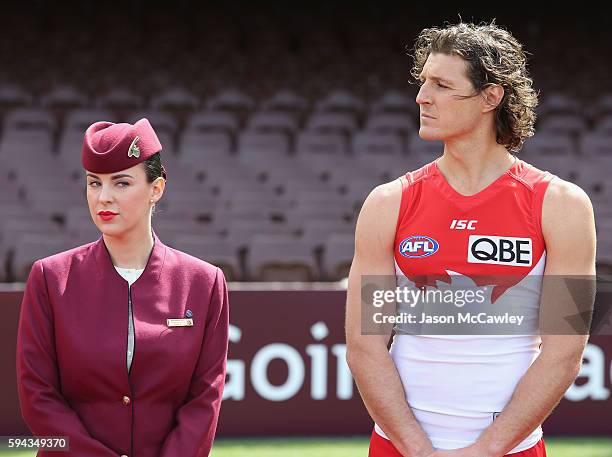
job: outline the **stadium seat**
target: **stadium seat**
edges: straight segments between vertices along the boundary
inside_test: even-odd
[[[93,226],[97,229],[93,221],[86,201],[81,202],[83,203],[68,207],[64,212],[64,219],[63,219],[65,230],[70,234],[76,233],[80,230],[84,230],[85,227]]]
[[[443,155],[444,149],[444,144],[440,141],[428,141],[421,139],[417,132],[408,138],[408,149],[409,153],[414,159],[414,163],[419,167]]]
[[[198,97],[194,93],[183,87],[170,87],[151,98],[150,104],[152,108],[160,110],[194,110],[198,108],[200,104]]]
[[[326,239],[324,244],[323,261],[323,270],[326,278],[330,280],[340,280],[347,277],[354,253],[354,234],[331,234]]]
[[[92,59],[82,40],[90,35],[85,23],[67,16],[61,27],[28,29],[29,41],[25,45],[30,59],[21,59],[23,44],[6,41],[3,77],[0,83],[0,202],[6,219],[22,220],[21,211],[41,210],[46,223],[28,223],[63,232],[74,244],[89,241],[99,233],[87,210],[81,152],[84,131],[95,121],[132,122],[147,116],[163,144],[162,161],[168,173],[168,186],[153,218],[170,242],[175,236],[191,237],[196,223],[199,237],[241,249],[236,259],[241,280],[245,248],[255,234],[302,234],[298,241],[321,254],[325,231],[352,234],[354,220],[366,196],[379,184],[390,181],[443,155],[443,143],[420,140],[416,86],[409,83],[409,62],[404,58],[398,38],[408,30],[417,33],[418,20],[400,16],[383,22],[368,17],[306,14],[303,10],[280,21],[249,13],[249,21],[240,21],[216,9],[186,7],[197,27],[170,31],[177,22],[173,15],[161,14],[152,21],[163,33],[152,36],[156,57],[134,52],[129,59],[108,46]],[[573,63],[564,73],[557,68],[558,33],[540,34],[535,42],[534,83],[542,95],[535,137],[528,139],[518,157],[582,186],[590,194],[598,220],[612,214],[612,195],[607,174],[612,153],[612,94],[605,83],[594,98],[590,96],[594,82],[605,81],[606,62],[583,53],[592,77],[576,81]],[[31,44],[44,41],[48,36],[56,48],[73,50],[65,65],[49,65],[56,53]],[[135,25],[121,42],[128,47],[138,42],[148,19]],[[96,72],[98,62],[110,63],[123,71]],[[0,235],[0,244],[6,259],[15,246]],[[10,237],[29,222],[8,227]],[[72,44],[72,30],[85,34]],[[18,37],[7,22],[6,37]],[[566,46],[568,55],[581,51],[575,41],[575,49]],[[315,271],[320,271],[319,257],[314,257]]]
[[[612,185],[610,182],[610,167],[612,163],[611,159],[607,157],[600,157],[598,158],[589,158],[589,160],[581,160],[577,168],[578,176],[576,183],[582,187],[592,198],[601,200],[609,198],[608,202],[612,203]]]
[[[296,93],[292,91],[284,89],[276,92],[269,98],[263,101],[261,105],[262,109],[269,111],[275,111],[295,113],[297,114],[305,111],[308,107],[308,101]]]
[[[605,135],[597,131],[585,133],[581,138],[579,147],[581,155],[586,156],[603,156],[612,157],[612,135]]]
[[[273,235],[254,235],[249,242],[247,261],[247,273],[249,279],[259,281],[311,281],[318,278],[317,269],[313,253],[309,246],[301,243],[299,239],[293,236]]]
[[[86,204],[86,196],[84,186],[80,186],[69,181],[62,186],[44,187],[36,187],[30,186],[26,188],[27,193],[26,197],[29,207],[33,210],[50,217],[64,218],[68,207]]]
[[[39,108],[17,108],[12,110],[5,116],[3,124],[3,135],[11,131],[15,132],[20,131],[29,133],[40,132],[46,132],[50,134],[56,131],[57,125],[57,121],[50,112]]]
[[[371,113],[379,113],[383,112],[394,113],[405,113],[414,116],[419,110],[414,97],[403,91],[392,90],[385,92],[385,93],[372,103],[371,108]]]
[[[339,166],[342,161],[348,160],[346,153],[348,149],[347,143],[345,138],[342,134],[336,133],[320,133],[307,131],[298,135],[296,150],[296,156],[302,167],[320,176],[329,176]]]
[[[609,113],[596,119],[594,127],[594,132],[598,132],[596,133],[607,136],[612,136],[612,113]]]
[[[180,153],[179,157],[181,162],[186,165],[198,169],[209,166],[211,161],[225,161],[231,159],[232,143],[231,138],[227,132],[215,131],[205,131],[189,130],[184,133],[180,140]]]
[[[51,236],[57,235],[63,232],[60,226],[52,222],[50,218],[43,214],[24,207],[17,208],[11,207],[3,207],[3,211],[8,211],[6,216],[0,223],[0,241],[9,249],[13,246],[18,237],[26,233],[35,234],[43,234],[47,233]]]
[[[562,93],[554,93],[554,92],[546,95],[539,104],[536,111],[537,111],[538,115],[543,117],[547,115],[556,114],[580,114],[580,103],[572,97]]]
[[[18,236],[14,242],[14,252],[12,260],[12,268],[13,278],[17,281],[25,281],[29,275],[32,265],[36,260],[73,248],[72,243],[68,236],[58,233],[53,236],[49,236],[49,233],[42,234],[25,234]]]
[[[8,281],[9,278],[8,273],[9,253],[10,255],[9,249],[0,240],[0,283]]]
[[[240,265],[236,250],[226,238],[220,236],[202,235],[182,235],[174,237],[170,246],[206,261],[218,267],[222,270],[227,281],[235,281],[241,279],[242,274]]]
[[[274,222],[260,215],[252,219],[247,219],[239,218],[228,220],[226,229],[224,233],[230,243],[240,251],[244,251],[249,247],[251,238],[257,234],[266,235],[280,235],[287,236],[296,234],[287,225],[279,222]]]
[[[80,135],[81,139],[81,144],[86,130],[92,123],[102,121],[119,122],[109,110],[101,108],[94,109],[92,108],[80,108],[69,111],[66,115],[64,122],[64,128],[62,132],[62,138],[67,137]],[[63,149],[60,145],[60,155],[63,155]]]
[[[334,219],[315,219],[309,218],[301,223],[301,239],[303,243],[309,246],[314,250],[319,250],[323,249],[325,241],[331,234],[353,235],[355,228],[354,222]]]
[[[354,117],[357,116],[365,110],[365,102],[349,91],[345,90],[334,90],[316,103],[315,110],[323,112],[327,111],[332,112],[341,112],[352,113]]]
[[[287,155],[289,151],[289,140],[285,134],[277,132],[263,132],[247,130],[240,134],[238,142],[238,155],[241,156],[246,155],[251,152],[263,152],[271,154],[276,154]]]
[[[403,144],[402,140],[397,134],[389,133],[381,133],[377,134],[366,132],[360,132],[353,137],[353,154],[365,167],[374,170],[378,173],[388,174],[401,174],[403,167],[407,165],[408,159],[403,153]]]
[[[344,137],[337,133],[323,133],[317,132],[305,131],[299,134],[297,142],[296,153],[299,155],[339,155],[347,152],[347,143]]]
[[[88,225],[84,225],[73,230],[69,234],[71,245],[75,247],[81,246],[87,244],[94,242],[100,238],[102,234],[98,228],[92,222]]]
[[[87,96],[75,87],[67,85],[60,85],[40,97],[40,105],[45,108],[53,109],[55,108],[66,109],[70,109],[83,107],[88,104],[88,100]]]
[[[601,117],[612,114],[612,93],[606,93],[608,94],[599,95],[596,99],[593,108],[592,117],[595,119],[601,118]]]
[[[212,191],[219,192],[225,188],[249,186],[253,186],[261,183],[256,173],[252,170],[246,167],[235,157],[231,157],[222,161],[215,158],[208,161],[203,161],[198,168],[203,184],[209,187]]]
[[[283,198],[290,202],[298,200],[298,195],[306,191],[324,192],[329,196],[333,195],[339,191],[338,187],[335,187],[326,182],[322,181],[315,176],[304,171],[300,174],[278,182],[276,187],[279,191]]]
[[[612,217],[596,217],[597,239],[597,270],[598,274],[612,274]]]
[[[143,118],[147,118],[156,132],[166,132],[173,137],[176,135],[178,128],[178,122],[176,118],[165,112],[154,110],[147,110],[145,111],[141,111],[133,112],[128,118],[127,122],[134,123]]]
[[[0,87],[0,108],[3,109],[21,108],[30,106],[33,102],[33,96],[22,87],[14,84],[2,84]]]
[[[94,102],[94,106],[102,109],[115,110],[137,110],[142,108],[144,104],[143,97],[133,91],[123,88],[114,88],[109,91],[97,97]]]
[[[305,221],[309,219],[319,219],[342,220],[346,220],[351,218],[353,213],[353,209],[346,199],[341,197],[325,202],[299,201],[287,211],[286,219],[293,226],[297,225],[298,221]]]
[[[297,121],[294,115],[286,112],[278,111],[260,111],[252,115],[247,124],[247,130],[254,131],[280,131],[290,135],[294,134],[298,127]]]
[[[311,116],[307,123],[306,128],[307,131],[325,133],[330,132],[334,133],[336,132],[348,135],[354,132],[357,128],[357,122],[355,116],[350,113],[338,112],[314,112]]]
[[[287,205],[280,197],[270,190],[262,189],[258,191],[236,190],[231,196],[231,200],[227,201],[228,215],[233,220],[238,218],[246,220],[258,219],[262,214],[267,220],[285,211]]]
[[[578,178],[580,160],[579,156],[552,155],[542,155],[532,154],[525,156],[518,154],[518,157],[541,170],[548,171],[556,175],[565,180],[576,181]]]
[[[350,204],[353,209],[353,217],[357,216],[365,200],[372,190],[378,185],[384,183],[378,179],[373,179],[369,179],[355,180],[347,182],[343,187],[343,194]]]
[[[4,163],[6,167],[4,171],[8,171],[14,175],[18,175],[27,169],[34,172],[37,167],[39,172],[44,173],[45,167],[53,165],[58,160],[52,156],[53,139],[50,133],[44,130],[29,132],[20,130],[5,132],[0,141],[0,158]]]
[[[240,113],[248,112],[254,109],[255,103],[253,99],[243,92],[237,89],[230,88],[222,91],[209,99],[206,103],[206,107],[211,110],[235,112]]]
[[[585,119],[579,115],[575,114],[549,114],[538,121],[537,132],[538,130],[538,136],[545,132],[547,133],[565,135],[569,134],[576,136],[580,135],[587,130],[587,123]]]
[[[229,112],[217,111],[200,111],[192,114],[187,120],[184,133],[191,132],[216,131],[227,132],[233,137],[237,132],[239,128],[239,123],[237,117],[233,114]]]
[[[368,118],[365,127],[366,132],[378,133],[397,133],[406,136],[415,132],[415,117],[412,113],[398,112],[373,112]]]
[[[537,133],[533,137],[526,140],[523,147],[523,154],[528,158],[541,155],[566,156],[572,156],[575,152],[575,148],[570,136],[561,134],[543,131]]]
[[[183,213],[192,217],[198,217],[204,219],[212,219],[214,213],[220,203],[218,199],[208,193],[208,189],[200,186],[199,192],[197,188],[189,189],[182,189],[168,185],[162,198],[156,205],[156,209],[166,212]]]

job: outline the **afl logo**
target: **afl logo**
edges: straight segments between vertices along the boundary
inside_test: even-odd
[[[418,235],[406,238],[399,244],[399,253],[403,256],[409,258],[424,258],[433,255],[439,248],[439,243],[431,237]]]

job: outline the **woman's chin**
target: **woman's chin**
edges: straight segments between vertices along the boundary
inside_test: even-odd
[[[101,233],[102,234],[108,236],[115,236],[119,235],[124,231],[119,227],[114,227],[107,225],[103,224],[97,226]]]

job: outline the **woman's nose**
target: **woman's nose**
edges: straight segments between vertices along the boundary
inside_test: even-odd
[[[112,199],[112,194],[108,186],[106,186],[102,185],[100,190],[99,197],[100,201],[105,201],[103,202],[111,201]]]

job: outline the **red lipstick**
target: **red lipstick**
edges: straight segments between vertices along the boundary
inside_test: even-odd
[[[99,212],[98,213],[99,217],[104,221],[109,221],[113,219],[113,218],[118,214],[110,211],[101,211]]]

